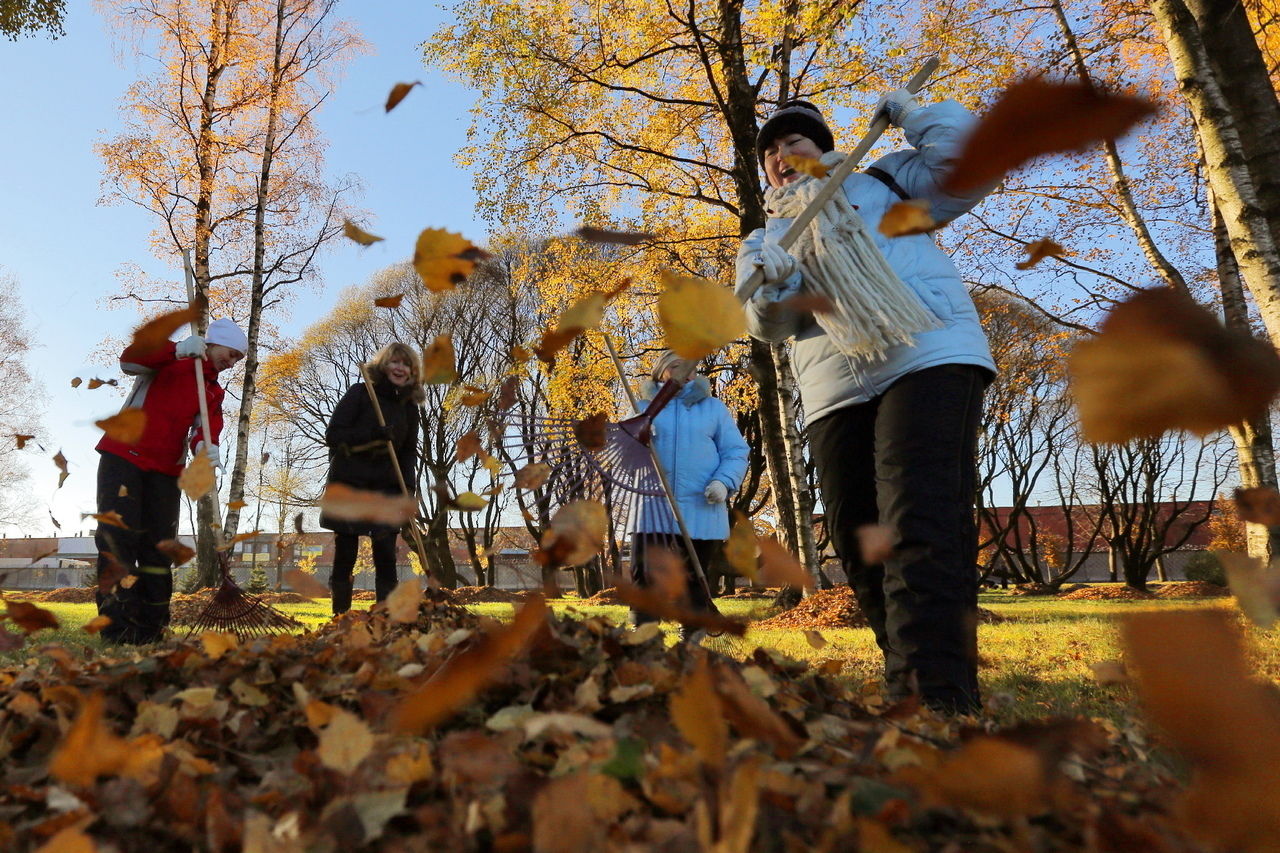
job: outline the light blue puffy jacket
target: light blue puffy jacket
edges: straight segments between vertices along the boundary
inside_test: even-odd
[[[976,309],[953,262],[926,233],[886,239],[877,228],[886,210],[900,199],[883,181],[858,171],[847,178],[843,188],[874,241],[894,270],[941,322],[943,327],[917,334],[913,345],[901,344],[887,350],[883,359],[874,361],[848,356],[838,351],[810,313],[779,307],[779,303],[801,292],[802,276],[798,271],[784,282],[761,287],[746,304],[749,333],[758,339],[775,342],[795,337],[793,360],[806,415],[810,423],[841,408],[867,401],[881,394],[902,376],[925,368],[947,364],[970,364],[996,370]],[[882,158],[873,165],[893,178],[909,197],[930,200],[932,217],[940,223],[954,219],[972,208],[989,189],[964,197],[948,196],[939,187],[975,119],[965,108],[952,100],[914,109],[903,118],[903,129],[914,150],[897,151]],[[736,262],[739,288],[756,268],[753,263],[763,239],[776,242],[790,225],[790,218],[771,218],[764,229],[757,229],[744,240]]]
[[[727,407],[710,394],[710,384],[705,377],[695,376],[654,420],[652,445],[665,469],[691,537],[695,539],[725,540],[730,530],[726,503],[709,504],[703,493],[712,480],[723,482],[731,493],[741,486],[747,467],[748,447]],[[664,498],[642,499],[632,526],[634,532],[679,533],[679,528]],[[641,386],[641,398],[651,399],[657,388],[651,381]]]

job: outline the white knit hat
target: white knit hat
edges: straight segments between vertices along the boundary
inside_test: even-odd
[[[670,367],[676,367],[682,365],[688,366],[691,360],[684,359],[674,352],[670,350],[666,350],[655,359],[651,373],[652,376],[655,381],[661,381],[663,372]],[[696,366],[696,361],[693,366]]]
[[[204,340],[208,344],[218,344],[237,351],[243,355],[247,353],[248,344],[247,335],[230,319],[222,318],[214,321],[209,324]]]

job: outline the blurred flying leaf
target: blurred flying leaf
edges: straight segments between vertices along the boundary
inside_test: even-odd
[[[162,314],[146,322],[135,329],[129,348],[132,356],[142,356],[156,351],[169,342],[170,336],[181,327],[198,320],[203,311],[194,304],[187,308]]]
[[[147,424],[147,414],[143,408],[126,408],[116,414],[102,420],[95,421],[95,425],[104,431],[105,435],[109,438],[127,445],[134,445],[142,436]]]
[[[826,178],[829,173],[829,168],[818,159],[796,154],[789,154],[784,156],[784,162],[796,172],[814,178]]]
[[[157,543],[156,548],[171,560],[174,566],[182,566],[196,555],[194,550],[178,540],[174,539],[166,539]]]
[[[1052,240],[1046,238],[1028,244],[1024,247],[1028,255],[1027,259],[1016,264],[1017,270],[1027,270],[1033,268],[1042,260],[1047,257],[1061,257],[1066,253],[1064,247]]]
[[[637,245],[652,241],[654,237],[652,233],[615,231],[582,226],[574,233],[579,237],[588,242],[623,245]]]
[[[917,199],[908,199],[894,204],[885,212],[878,226],[880,233],[889,238],[925,233],[937,228],[939,224],[931,216],[931,205],[927,200]]]
[[[387,598],[385,602],[389,618],[394,622],[409,624],[416,621],[420,603],[422,599],[422,591],[417,578],[410,578],[399,583]]]
[[[729,288],[704,279],[676,275],[669,271],[662,271],[661,276],[665,288],[658,300],[658,315],[666,340],[666,345],[684,359],[702,359],[745,334],[746,322],[742,305]]]
[[[693,671],[682,678],[679,690],[671,694],[669,704],[671,719],[682,736],[692,745],[699,760],[708,767],[718,769],[723,767],[729,743],[729,734],[720,699],[714,689],[705,655],[699,655]]]
[[[67,460],[61,451],[60,451],[51,459],[60,472],[57,488],[61,488],[66,479],[69,475]]]
[[[770,535],[758,537],[757,541],[761,552],[762,563],[759,580],[766,586],[793,586],[812,589],[815,581],[794,556]]]
[[[411,83],[399,82],[395,84],[390,91],[385,106],[385,112],[389,113],[392,110],[402,101],[415,86],[422,85],[420,81],[415,81]]]
[[[27,634],[46,628],[59,628],[59,622],[53,613],[28,602],[20,601],[6,600],[6,617]]]
[[[534,559],[544,566],[572,566],[584,563],[599,553],[604,546],[608,527],[608,519],[606,511],[602,504],[594,499],[574,500],[562,506],[556,511],[542,537],[540,549],[534,553]]]
[[[451,337],[445,333],[435,337],[432,343],[428,346],[423,355],[423,384],[448,384],[454,382],[458,377],[455,364],[455,352]]]
[[[1280,493],[1269,487],[1255,487],[1251,488],[1238,488],[1234,490],[1233,498],[1238,516],[1242,521],[1272,526],[1280,524]]]
[[[319,503],[322,513],[334,519],[372,522],[399,528],[414,516],[416,508],[413,498],[401,495],[389,495],[378,492],[361,490],[339,483],[328,483]]]
[[[400,306],[404,298],[404,294],[396,294],[377,298],[374,301],[375,307],[395,309]]]
[[[212,490],[215,481],[214,468],[204,447],[200,452],[188,463],[180,474],[178,480],[178,485],[191,501],[196,501]]]
[[[515,487],[519,489],[532,490],[541,487],[551,475],[551,467],[544,463],[529,463],[520,469],[515,476]]]
[[[384,240],[384,238],[372,234],[364,230],[348,219],[344,219],[343,228],[344,235],[349,239],[363,246],[368,246],[376,242]]]
[[[466,279],[473,271],[478,262],[489,257],[488,253],[472,244],[460,235],[439,229],[425,229],[420,234],[416,243],[413,262],[415,268],[427,289],[433,292],[439,292],[451,290]]]

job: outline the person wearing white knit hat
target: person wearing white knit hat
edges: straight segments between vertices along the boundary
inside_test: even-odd
[[[787,251],[778,240],[826,181],[802,161],[817,160],[830,171],[843,160],[819,108],[804,100],[785,103],[761,126],[756,148],[768,185],[764,195],[768,222],[744,239],[737,262],[737,291],[745,303],[749,334],[772,343],[794,338],[793,359],[805,411],[809,449],[818,474],[827,526],[851,585],[883,653],[887,694],[895,701],[916,693],[928,705],[946,712],[970,713],[980,710],[976,645],[977,605],[976,450],[983,395],[996,370],[974,303],[953,263],[928,233],[887,238],[878,227],[891,206],[911,198],[927,205],[939,226],[969,211],[990,188],[963,196],[948,194],[940,185],[976,119],[952,100],[924,106],[905,88],[883,98],[876,109],[902,130],[911,148],[892,152],[867,169],[853,172]],[[863,562],[857,531],[869,524],[891,528],[898,546],[880,562]],[[822,297],[831,309],[818,312],[798,308],[800,294]],[[764,286],[750,290],[761,272]]]
[[[168,623],[173,583],[170,557],[158,545],[177,536],[181,492],[176,484],[189,450],[196,454],[204,451],[212,463],[221,468],[217,444],[223,425],[222,406],[225,394],[217,375],[239,363],[248,347],[247,336],[234,322],[224,318],[211,323],[204,337],[193,335],[180,342],[167,341],[157,347],[132,342],[120,356],[122,371],[137,378],[123,409],[140,409],[146,417],[141,434],[132,442],[107,434],[98,443],[97,507],[99,516],[118,515],[124,526],[99,525],[95,534],[100,584],[97,600],[99,613],[112,620],[100,633],[107,642],[141,644],[160,640]],[[204,358],[202,369],[212,447],[203,447],[197,380],[190,358]],[[116,583],[106,582],[103,575],[116,577]],[[124,574],[135,578],[126,587]]]

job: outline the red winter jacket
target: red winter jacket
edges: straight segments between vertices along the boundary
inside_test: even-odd
[[[140,377],[124,407],[142,408],[148,414],[144,432],[136,444],[129,445],[105,436],[98,443],[97,450],[117,455],[145,470],[177,476],[183,468],[186,442],[194,453],[195,444],[203,439],[203,432],[199,427],[200,412],[194,372],[196,362],[188,358],[178,359],[175,354],[176,344],[171,341],[158,349],[141,356],[131,346],[122,353],[120,360],[123,372]],[[205,390],[210,421],[210,435],[214,444],[218,443],[223,424],[222,407],[225,391],[217,382],[217,372],[209,361],[204,361]]]

